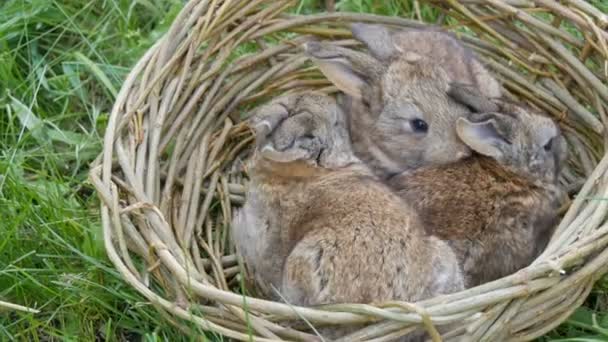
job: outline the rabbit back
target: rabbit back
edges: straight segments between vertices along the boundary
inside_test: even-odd
[[[543,189],[523,178],[504,170],[493,161],[477,155],[452,165],[419,169],[412,173],[400,175],[390,180],[391,186],[420,213],[421,219],[427,232],[447,241],[459,259],[466,278],[467,288],[503,277],[529,265],[545,246],[557,221],[557,211],[562,193],[558,188],[549,184]]]
[[[336,198],[341,202],[340,209],[325,213],[333,218],[330,225],[321,217],[309,221],[303,230],[309,232],[297,241],[287,258],[284,266],[282,288],[286,297],[301,305],[314,305],[347,302],[366,303],[392,299],[412,301],[463,289],[463,280],[456,256],[448,245],[436,238],[424,235],[416,213],[386,188],[370,178],[362,182],[345,178],[336,187],[341,195]],[[329,189],[328,183],[319,187]],[[352,189],[353,184],[357,184],[357,190]]]

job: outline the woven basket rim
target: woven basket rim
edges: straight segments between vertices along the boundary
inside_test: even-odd
[[[210,198],[218,197],[222,214],[230,213],[234,201],[241,198],[231,194],[228,175],[230,163],[213,158],[232,158],[242,151],[251,140],[244,124],[233,124],[229,117],[237,113],[237,104],[252,104],[267,97],[268,90],[282,89],[278,78],[294,76],[295,81],[314,72],[294,45],[313,35],[350,45],[349,34],[344,25],[349,22],[367,22],[406,27],[426,25],[414,20],[355,13],[335,13],[300,16],[280,15],[291,2],[282,0],[264,5],[264,1],[218,1],[214,8],[209,1],[190,0],[178,16],[167,34],[150,48],[133,68],[119,92],[105,132],[103,152],[92,165],[90,178],[100,197],[105,247],[110,259],[127,282],[165,313],[217,333],[241,340],[248,339],[241,326],[249,326],[260,341],[283,337],[307,339],[313,336],[290,328],[279,328],[280,320],[304,318],[312,324],[375,322],[365,333],[384,338],[406,333],[412,323],[429,327],[429,318],[437,325],[466,321],[469,331],[455,331],[454,336],[467,333],[476,338],[505,337],[527,340],[536,337],[564,320],[586,297],[598,277],[608,271],[608,228],[602,227],[608,203],[585,200],[591,196],[604,196],[608,191],[606,176],[608,162],[602,139],[606,132],[603,116],[608,97],[608,88],[602,83],[607,77],[596,73],[608,56],[606,25],[606,16],[578,1],[570,0],[567,7],[544,0],[516,1],[448,1],[438,5],[451,17],[466,22],[480,38],[458,34],[460,38],[483,58],[509,89],[520,98],[560,119],[576,156],[568,183],[577,186],[586,178],[545,252],[529,267],[510,276],[460,292],[415,303],[345,304],[307,308],[250,297],[220,289],[208,281],[213,278],[216,283],[227,283],[203,272],[206,268],[225,270],[220,264],[225,261],[234,267],[235,257],[212,254],[198,265],[185,249],[170,222],[186,221],[185,235],[192,234],[200,207],[208,215]],[[531,4],[576,25],[586,36],[580,38],[566,31],[560,33],[524,10]],[[226,65],[230,47],[242,46],[246,42],[257,43],[262,52],[248,55]],[[207,315],[193,313],[194,303],[186,299],[185,295],[220,303],[220,307],[206,306]],[[173,188],[165,183],[170,179],[177,185],[177,173],[181,174],[181,195],[195,200],[175,204]],[[150,273],[157,285],[152,287],[135,265],[134,256],[149,266],[156,265]],[[505,18],[518,21],[528,31],[509,31],[503,26],[492,26]],[[298,36],[271,45],[262,39],[287,31]],[[331,93],[334,89],[325,82],[303,85]],[[494,21],[480,15],[504,10],[505,15]],[[514,332],[517,336],[506,331],[506,322],[525,327]],[[526,39],[543,45],[532,44],[536,54],[521,46]],[[165,292],[175,291],[172,301],[157,292],[159,287]],[[577,92],[565,85],[564,80],[585,88]],[[599,112],[600,119],[584,106],[591,105]],[[569,49],[589,55],[578,59]],[[549,67],[557,68],[556,75],[546,76]],[[167,208],[178,208],[176,221]],[[214,189],[198,195],[192,189]],[[553,315],[533,314],[542,308]],[[171,148],[184,153],[169,156]],[[219,311],[229,315],[231,319],[221,319]],[[207,215],[202,215],[204,227],[208,224]],[[235,24],[242,14],[248,18]],[[170,124],[183,120],[178,128]],[[514,65],[502,64],[508,58]],[[207,49],[198,50],[204,41]],[[581,105],[582,98],[591,100]],[[483,309],[486,315],[475,314]]]

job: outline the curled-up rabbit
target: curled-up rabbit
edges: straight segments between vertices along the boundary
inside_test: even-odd
[[[304,50],[330,81],[346,95],[342,100],[348,119],[354,153],[382,179],[405,170],[431,164],[437,165],[465,158],[471,150],[456,137],[455,122],[469,111],[446,95],[450,83],[455,82],[472,85],[489,97],[500,97],[501,86],[472,53],[450,34],[436,29],[411,29],[392,32],[383,26],[362,24],[355,24],[351,27],[354,37],[366,45],[370,54],[336,46],[327,42],[309,42],[304,45]]]
[[[235,243],[250,271],[269,297],[298,305],[314,305],[348,302],[366,303],[393,299],[412,301],[462,289],[464,285],[456,257],[447,244],[434,237],[426,236],[416,213],[374,176],[352,153],[343,113],[331,97],[315,93],[307,93],[280,98],[259,109],[251,121],[256,133],[256,149],[249,163],[250,182],[245,205],[236,215],[233,227]],[[274,289],[280,292],[280,296],[275,296]]]
[[[475,152],[471,157],[452,164],[420,168],[410,173],[406,172],[389,180],[390,185],[404,199],[417,209],[428,232],[448,241],[458,256],[464,273],[467,288],[505,276],[529,265],[545,246],[558,219],[558,212],[565,195],[558,183],[558,175],[566,157],[566,143],[556,123],[548,117],[521,106],[500,101],[490,101],[471,88],[456,84],[450,92],[451,96],[470,107],[474,111],[469,118],[459,118],[456,124],[457,136]]]

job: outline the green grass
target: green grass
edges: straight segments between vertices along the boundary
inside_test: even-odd
[[[91,341],[96,340],[187,340],[178,330],[167,323],[155,309],[123,281],[106,257],[103,248],[97,198],[87,180],[88,165],[101,149],[100,142],[114,97],[129,69],[143,53],[168,27],[182,5],[182,0],[5,0],[0,3],[0,299],[40,310],[38,315],[0,309],[0,340],[46,341],[51,340]],[[598,285],[584,308],[579,310],[571,320],[543,339],[573,341],[577,338],[608,339],[607,283]],[[340,10],[413,17],[413,5],[408,1],[347,0],[337,3]],[[303,0],[295,11],[310,13],[324,10],[319,1]],[[427,8],[421,8],[424,19],[432,19],[435,13]]]

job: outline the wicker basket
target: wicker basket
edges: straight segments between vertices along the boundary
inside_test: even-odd
[[[441,336],[445,341],[460,338],[473,341],[532,340],[560,324],[584,301],[597,279],[608,270],[608,228],[606,224],[608,184],[608,158],[604,154],[606,135],[608,32],[608,17],[583,0],[464,0],[430,1],[441,10],[440,23],[462,33],[461,38],[493,69],[511,95],[558,118],[573,152],[561,180],[576,195],[545,252],[530,266],[511,276],[461,292],[416,303],[345,304],[316,308],[303,308],[243,295],[241,268],[230,240],[230,221],[234,209],[244,202],[244,175],[239,172],[240,159],[246,158],[253,136],[240,120],[255,104],[282,93],[314,88],[328,93],[336,91],[304,57],[299,44],[309,39],[328,39],[356,48],[347,25],[351,22],[370,22],[405,27],[419,27],[424,23],[400,18],[344,13],[298,16],[284,14],[290,1],[233,0],[221,1],[191,0],[176,19],[169,32],[142,57],[125,81],[109,120],[102,154],[94,164],[90,176],[102,200],[101,210],[107,254],[125,279],[186,334],[198,334],[203,330],[239,340],[319,340],[313,325],[369,323],[366,327],[345,337],[344,341],[370,340],[387,341],[404,335],[421,325],[438,341],[435,327],[453,323],[458,328]]]

